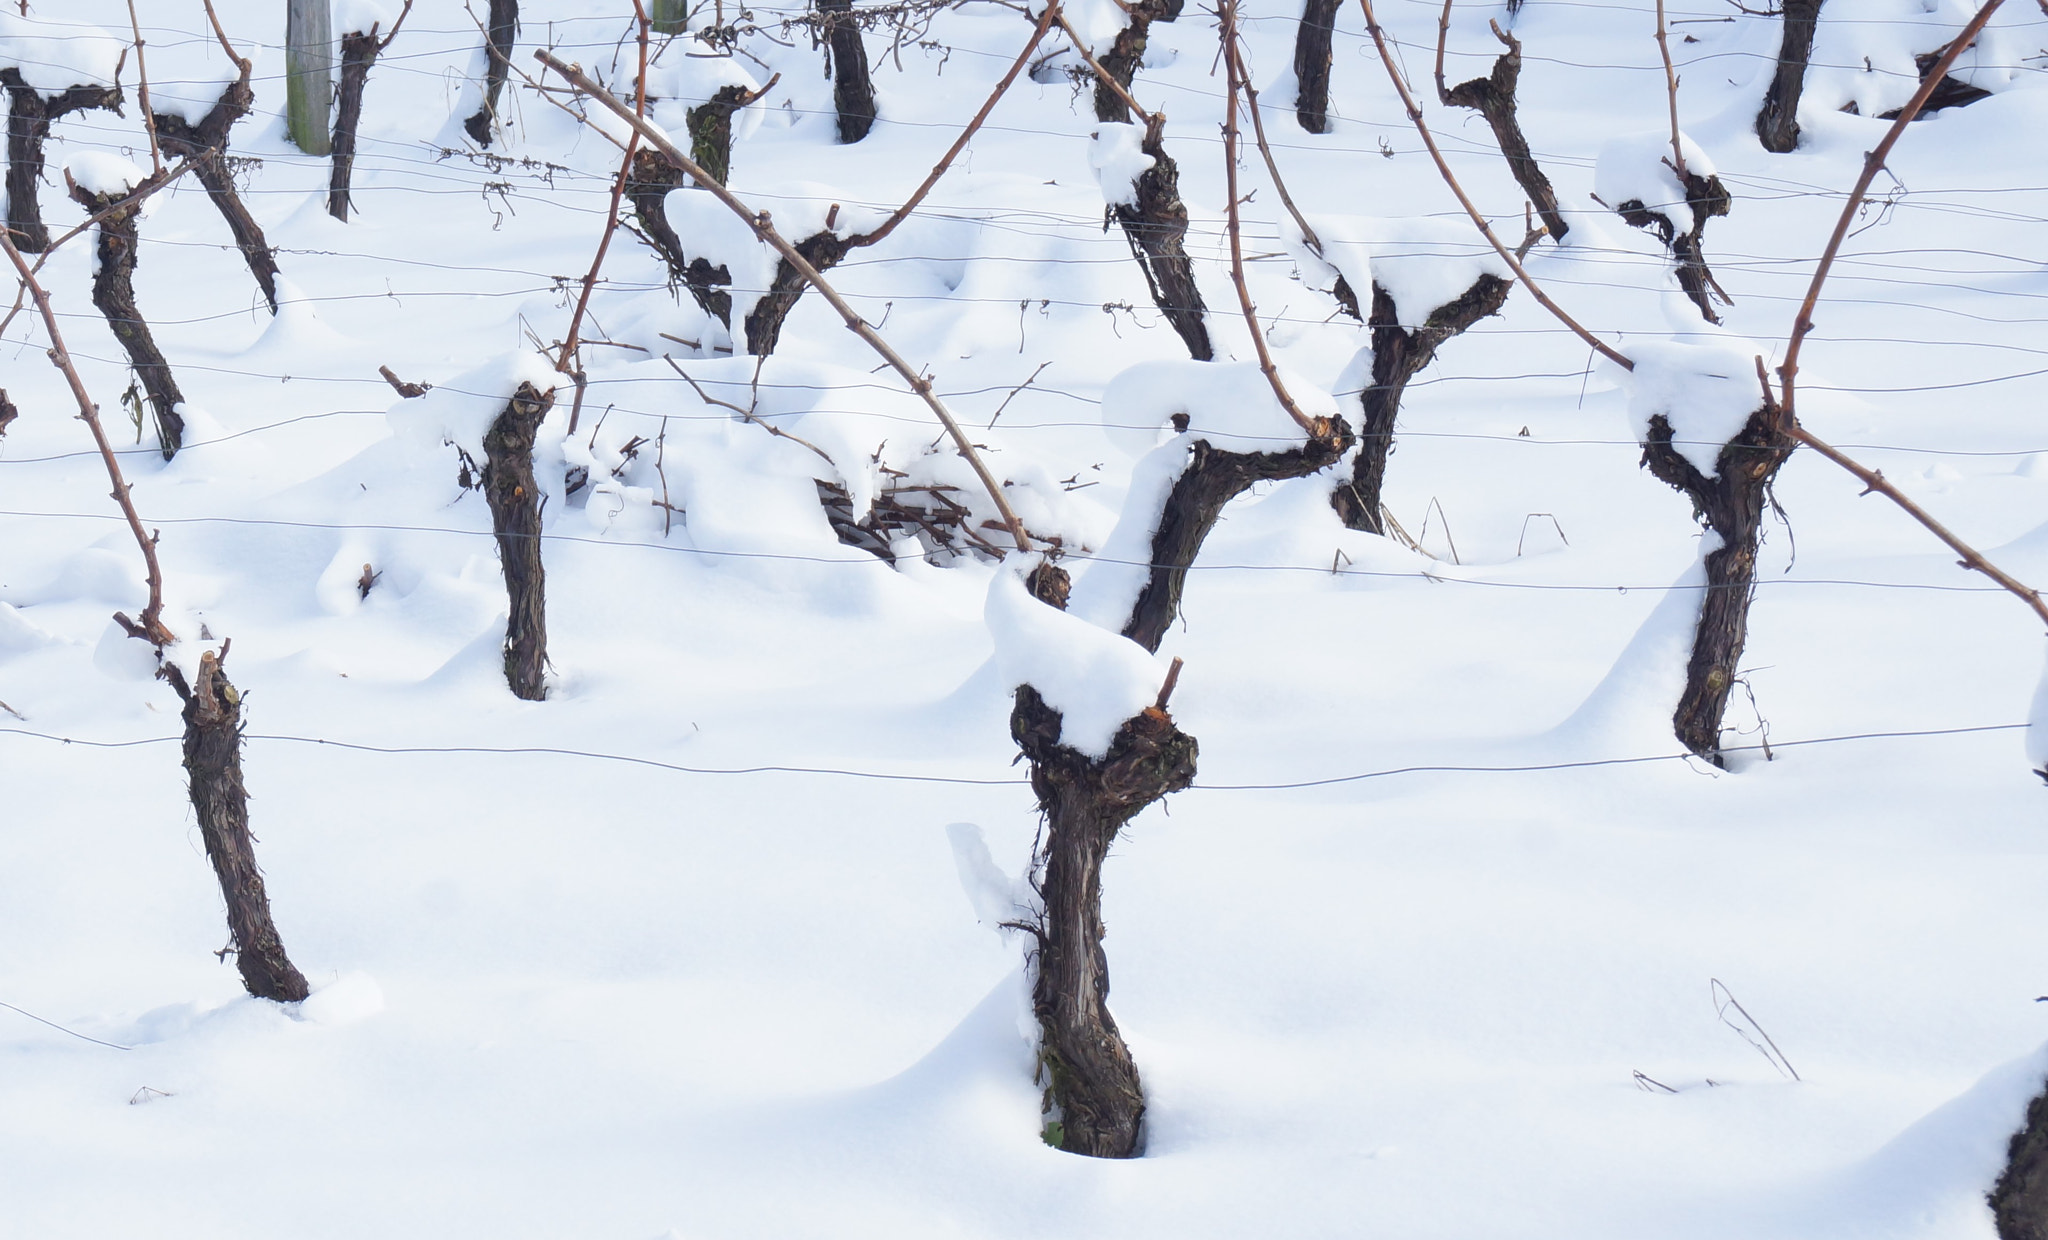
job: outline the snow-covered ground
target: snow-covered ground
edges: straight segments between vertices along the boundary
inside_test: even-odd
[[[542,434],[552,695],[518,702],[499,673],[505,602],[483,499],[457,487],[456,439],[566,326],[602,225],[618,150],[527,87],[507,91],[505,134],[486,156],[465,141],[481,37],[461,4],[423,0],[370,77],[352,223],[325,215],[326,166],[283,140],[282,3],[225,0],[222,23],[256,55],[257,112],[234,133],[249,201],[279,253],[286,304],[273,320],[199,185],[184,181],[145,220],[136,295],[187,396],[188,447],[170,464],[124,428],[122,352],[89,300],[91,247],[73,241],[42,273],[162,554],[174,631],[232,639],[256,835],[283,939],[317,993],[294,1010],[242,996],[178,764],[176,700],[108,616],[142,604],[141,564],[31,314],[0,340],[0,384],[19,407],[0,459],[0,1000],[94,1040],[0,1009],[0,1232],[27,1237],[1485,1237],[1989,1237],[1982,1197],[2047,1062],[2044,797],[2021,733],[2044,655],[2035,618],[1834,466],[1801,452],[1782,470],[1732,725],[1770,735],[1719,773],[1678,757],[1670,731],[1701,537],[1683,498],[1641,470],[1629,390],[1526,296],[1451,343],[1409,389],[1386,498],[1428,554],[1340,528],[1323,477],[1266,487],[1230,509],[1208,543],[1161,656],[1186,659],[1172,709],[1202,746],[1199,782],[1128,828],[1104,872],[1114,1002],[1151,1099],[1145,1158],[1093,1162],[1042,1144],[1019,941],[981,923],[1000,901],[971,822],[1005,882],[1025,873],[1038,823],[1010,739],[986,562],[887,564],[834,539],[812,479],[871,494],[878,464],[967,478],[926,411],[811,294],[758,378],[636,237],[619,234],[594,301],[579,435],[567,441],[568,387]],[[2026,581],[2048,583],[2048,431],[2042,427],[2047,19],[2011,3],[1970,71],[1994,96],[1912,127],[1830,283],[1802,360],[1800,412]],[[1065,55],[1018,83],[922,212],[832,278],[965,419],[1031,527],[1099,553],[1159,428],[1159,400],[1102,398],[1127,367],[1186,358],[1104,210],[1097,123]],[[1734,303],[1716,331],[1677,292],[1663,248],[1591,201],[1600,151],[1663,123],[1653,6],[1530,1],[1521,11],[1523,122],[1573,224],[1529,266],[1588,325],[1621,345],[1780,350],[1817,253],[1912,64],[1968,19],[1957,1],[1830,0],[1796,154],[1767,155],[1749,130],[1777,47],[1777,22],[1694,0],[1671,7],[1685,130],[1736,198],[1705,250]],[[836,146],[822,54],[764,7],[738,66],[664,68],[676,91],[782,77],[738,125],[731,186],[790,230],[866,227],[914,187],[1030,35],[1014,9],[970,2],[893,55],[871,35],[882,120],[862,144]],[[1277,157],[1304,212],[1406,290],[1482,268],[1479,246],[1407,125],[1353,8],[1338,16],[1332,134],[1306,135],[1292,119],[1292,7],[1252,3],[1243,19]],[[1222,84],[1209,17],[1155,26],[1137,97],[1166,111],[1218,353],[1253,360],[1223,260]],[[1353,417],[1363,330],[1335,312],[1254,156],[1245,163],[1250,281],[1278,361]],[[174,107],[215,90],[225,63],[196,0],[143,0],[152,88]],[[612,80],[632,61],[625,3],[529,0],[516,63],[544,43]],[[1513,241],[1523,201],[1477,114],[1428,108],[1465,186]],[[129,63],[129,110],[60,119],[49,167],[148,164]],[[99,74],[106,44],[33,39],[45,18],[128,31],[114,0],[35,0],[0,33],[0,60],[55,46]],[[1381,13],[1426,92],[1438,7],[1387,0]],[[1479,4],[1452,14],[1450,80],[1484,74],[1498,49]],[[683,190],[670,215],[746,262],[744,230]],[[660,357],[820,448],[833,462],[700,400]],[[1718,978],[1802,1078],[1793,1082],[1717,1014]],[[379,365],[438,394],[397,404]],[[43,209],[58,230],[80,212],[53,186]],[[563,494],[577,462],[603,485]]]

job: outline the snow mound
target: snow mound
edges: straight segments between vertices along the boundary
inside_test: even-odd
[[[991,582],[984,611],[985,622],[994,638],[997,664],[1008,685],[1029,685],[1063,717],[1061,742],[1092,759],[1104,758],[1121,724],[1155,702],[1166,670],[1136,642],[1039,601],[1026,590],[1022,577],[1037,561],[1022,557],[1018,562],[998,569]]]
[[[1671,427],[1675,449],[1707,477],[1716,477],[1722,447],[1739,433],[1763,400],[1754,360],[1763,350],[1732,338],[1726,343],[1697,344],[1674,341],[1633,342],[1629,353],[1636,367],[1622,380],[1629,394],[1629,422],[1639,442],[1647,442],[1651,418],[1662,415]]]
[[[1166,500],[1191,459],[1193,436],[1183,433],[1144,456],[1134,465],[1122,514],[1100,552],[1076,583],[1068,606],[1071,613],[1103,629],[1120,632],[1129,619],[1149,576],[1153,543]]]
[[[337,39],[356,33],[368,34],[374,29],[381,36],[388,35],[392,28],[392,18],[389,10],[374,0],[333,0],[332,9],[333,28]]]
[[[431,448],[450,443],[470,453],[480,465],[483,459],[483,436],[523,382],[541,392],[551,391],[561,379],[551,360],[539,353],[526,352],[501,357],[434,388],[424,396],[402,401],[389,409],[386,416],[396,436],[420,448]]]
[[[1155,158],[1141,150],[1144,128],[1134,123],[1104,123],[1090,135],[1088,158],[1100,185],[1105,203],[1111,206],[1136,207],[1137,180],[1156,164]]]
[[[49,99],[74,86],[118,87],[116,73],[128,43],[99,28],[87,25],[0,13],[0,67],[16,68],[26,86]]]
[[[2036,690],[2029,713],[2029,721],[2026,737],[2026,756],[2030,768],[2038,773],[2048,771],[2048,670],[2044,670],[2042,679]],[[2044,780],[2048,780],[2048,774],[2043,774]]]
[[[1256,362],[1224,363],[1171,359],[1140,363],[1121,372],[1104,391],[1101,409],[1107,435],[1135,457],[1158,446],[1160,428],[1168,426],[1224,450],[1247,453],[1277,453],[1304,445],[1308,436],[1283,408]],[[1283,366],[1279,376],[1298,407],[1310,418],[1338,416],[1336,398]]]
[[[131,161],[104,151],[76,151],[66,159],[65,172],[80,188],[93,195],[109,198],[125,195],[146,179],[148,174]]]
[[[1305,216],[1323,246],[1320,256],[1310,248],[1291,218],[1282,224],[1282,238],[1308,285],[1320,291],[1332,291],[1339,274],[1360,299],[1359,312],[1369,315],[1374,284],[1385,290],[1394,304],[1397,321],[1408,326],[1420,325],[1439,307],[1455,301],[1485,274],[1512,281],[1513,272],[1478,232],[1462,220],[1419,218],[1388,218],[1320,214]]]
[[[1802,118],[1823,116],[1853,104],[1860,115],[1871,118],[1903,106],[1918,88],[1920,73],[1914,57],[1945,47],[1975,15],[1979,6],[1960,0],[1831,0],[1825,19],[1818,24],[1799,108]],[[1955,61],[1950,77],[1991,92],[2013,83],[2017,66],[2035,49],[2022,46],[2009,30],[1994,22]]]
[[[1603,146],[1596,160],[1595,193],[1608,207],[1618,210],[1625,202],[1639,201],[1649,212],[1666,216],[1680,233],[1690,233],[1694,220],[1686,192],[1672,166],[1669,130],[1639,133],[1614,139]],[[1688,171],[1701,178],[1717,175],[1712,161],[1692,139],[1680,133],[1680,145]]]

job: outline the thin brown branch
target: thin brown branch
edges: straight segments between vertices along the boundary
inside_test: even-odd
[[[625,144],[623,160],[612,187],[605,227],[591,265],[583,280],[577,303],[566,335],[555,363],[557,371],[575,376],[576,398],[572,407],[567,433],[573,436],[578,425],[586,380],[580,365],[572,372],[570,362],[577,352],[579,331],[610,245],[620,223],[620,208],[640,142],[640,135],[637,129]],[[642,0],[633,0],[637,26],[638,60],[634,110],[636,118],[644,117],[646,109],[646,90],[651,22]]]
[[[1390,47],[1372,9],[1371,0],[1360,0],[1367,27],[1387,74],[1394,85],[1410,120],[1427,148],[1441,176],[1479,230],[1522,284],[1543,307],[1596,351],[1624,369],[1634,370],[1634,362],[1594,335],[1548,296],[1527,272],[1512,250],[1504,245],[1468,196],[1442,154],[1392,55]]]
[[[841,315],[842,320],[889,364],[933,411],[981,481],[1020,551],[1035,549],[1022,524],[1003,497],[1001,486],[987,469],[970,439],[937,395],[931,382],[909,365],[857,312],[796,248],[774,228],[768,213],[754,211],[715,179],[709,178],[698,164],[660,132],[602,88],[576,66],[564,62],[545,49],[536,49],[533,56],[633,127],[637,133],[748,224],[759,239],[772,248]]]
[[[1962,540],[1901,492],[1879,472],[1862,465],[1815,437],[1795,423],[1788,431],[1793,438],[1851,473],[1865,484],[1867,491],[1874,491],[1890,499],[1959,555],[1961,567],[1983,574],[2025,602],[2044,622],[2048,622],[2048,603],[2044,603],[2039,591],[2030,588],[1992,563],[1980,552]]]
[[[1044,38],[1060,11],[1060,0],[1049,0],[1032,35],[1008,71],[1001,79],[978,111],[920,185],[884,223],[873,231],[850,239],[849,248],[875,245],[887,237],[920,205],[982,125],[1028,63],[1032,53]]]
[[[1454,0],[1445,0],[1440,15],[1434,67],[1434,81],[1439,101],[1443,106],[1452,106],[1445,75],[1446,48],[1451,11]]]
[[[50,341],[49,358],[65,377],[79,408],[79,417],[88,425],[112,484],[112,496],[119,506],[144,558],[149,597],[138,624],[124,624],[131,634],[148,640],[159,650],[177,640],[163,622],[162,572],[156,554],[154,535],[146,533],[130,498],[130,491],[89,394],[67,350],[47,294],[16,247],[7,229],[0,228],[0,244],[35,303]]]
[[[1105,69],[1089,50],[1086,43],[1073,28],[1063,11],[1057,17],[1058,24],[1067,35],[1075,51],[1084,61],[1100,82],[1106,85],[1137,115],[1150,123],[1164,123],[1164,113],[1155,113],[1143,107],[1123,84]]]
[[[128,12],[130,17],[134,48],[138,65],[138,95],[143,121],[149,142],[153,173],[160,174],[164,171],[160,146],[157,135],[151,106],[147,72],[144,54],[145,41],[141,34],[134,0],[128,0]]]
[[[1664,0],[1656,0],[1656,38],[1660,51],[1666,78],[1671,144],[1673,156],[1673,169],[1681,186],[1686,185],[1687,173],[1682,147],[1678,113],[1678,82],[1668,44],[1667,26]]]
[[[1244,273],[1237,173],[1238,141],[1237,115],[1241,82],[1240,61],[1236,53],[1235,0],[1219,0],[1217,11],[1221,27],[1227,83],[1227,93],[1223,132],[1223,151],[1227,195],[1226,226],[1231,263],[1231,276],[1253,343],[1261,369],[1282,408],[1309,436],[1319,436],[1326,431],[1300,409],[1278,374],[1256,314]]]
[[[1780,401],[1788,422],[1793,418],[1798,360],[1805,338],[1814,328],[1812,317],[1822,287],[1872,183],[1891,150],[1965,48],[1969,47],[2004,0],[1989,0],[1925,75],[1917,91],[1903,108],[1879,144],[1865,156],[1863,170],[1850,193],[1817,267],[1806,295],[1794,319],[1785,358],[1778,370],[1781,390]]]
[[[211,0],[202,0],[207,17],[218,42],[231,62],[241,71],[246,73],[251,66],[249,61],[237,53],[215,11]]]
[[[393,23],[391,29],[378,44],[377,48],[379,55],[391,45],[407,18],[414,4],[414,0],[405,0],[401,13]]]
[[[1233,39],[1229,45],[1229,53],[1235,63],[1239,80],[1246,96],[1256,144],[1269,173],[1278,196],[1302,233],[1305,241],[1314,253],[1321,256],[1323,249],[1321,239],[1297,207],[1287,188],[1269,144],[1263,126],[1258,95],[1244,60],[1241,40]]]

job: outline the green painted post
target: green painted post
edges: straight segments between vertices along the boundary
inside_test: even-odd
[[[687,9],[687,0],[654,0],[652,8],[652,27],[655,32],[668,35],[684,33],[686,29]]]
[[[303,151],[319,157],[331,153],[330,115],[333,96],[333,35],[330,0],[287,0],[286,63],[287,118],[289,138]]]

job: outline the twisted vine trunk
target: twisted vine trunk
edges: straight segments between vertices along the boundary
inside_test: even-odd
[[[853,15],[852,0],[817,0],[816,5],[830,57],[839,140],[843,145],[861,141],[872,128],[877,112],[868,59],[858,21]]]
[[[731,323],[730,271],[725,265],[713,266],[706,258],[690,256],[666,214],[666,195],[683,185],[684,173],[659,152],[643,146],[636,154],[626,184],[626,195],[633,205],[641,233],[663,258],[673,284],[684,286],[703,310],[729,328]]]
[[[1446,105],[1477,109],[1492,130],[1513,176],[1542,220],[1552,241],[1562,241],[1569,228],[1561,214],[1555,192],[1534,156],[1519,124],[1516,94],[1522,62],[1520,42],[1497,26],[1493,29],[1507,50],[1497,58],[1488,77],[1471,79],[1444,92],[1442,100]]]
[[[2031,1100],[2021,1129],[2010,1137],[2007,1163],[1988,1197],[1999,1240],[2048,1240],[2048,1090]]]
[[[248,824],[247,795],[240,768],[241,695],[225,674],[215,653],[203,653],[196,679],[189,684],[176,664],[163,663],[163,674],[183,701],[183,752],[191,799],[207,853],[222,891],[237,966],[248,994],[283,1003],[306,999],[309,984],[287,955],[273,920],[263,878],[255,858]]]
[[[341,65],[336,115],[331,144],[331,164],[328,209],[333,218],[346,222],[351,209],[350,188],[364,91],[368,74],[382,48],[379,39],[372,33],[355,32],[345,35],[341,41]]]
[[[1788,153],[1796,149],[1800,134],[1797,113],[1817,22],[1823,0],[1782,0],[1783,30],[1776,70],[1756,120],[1756,131],[1765,149],[1775,153]]]
[[[1383,535],[1382,496],[1386,465],[1393,449],[1393,434],[1407,383],[1431,362],[1441,344],[1501,309],[1513,284],[1489,273],[1482,276],[1455,300],[1433,309],[1424,323],[1411,329],[1400,324],[1392,297],[1375,282],[1369,319],[1372,350],[1372,382],[1360,395],[1362,410],[1358,449],[1350,482],[1331,493],[1332,505],[1348,528]]]
[[[1182,12],[1185,0],[1138,0],[1126,6],[1129,22],[1116,38],[1110,50],[1097,58],[1099,65],[1128,92],[1143,60],[1152,22],[1174,22]],[[1094,103],[1097,120],[1105,122],[1128,122],[1131,118],[1128,108],[1119,92],[1099,80],[1095,85]]]
[[[1328,110],[1334,27],[1341,0],[1305,0],[1302,16],[1298,25],[1294,55],[1294,67],[1298,86],[1296,109],[1298,123],[1307,132],[1317,134],[1329,133]]]
[[[152,118],[165,155],[194,160],[194,171],[227,224],[273,315],[279,306],[276,282],[278,267],[262,230],[239,196],[226,160],[231,128],[251,110],[255,98],[250,84],[250,67],[245,61],[238,79],[226,87],[212,109],[195,125],[180,115],[157,113]]]
[[[143,204],[138,202],[117,210],[109,209],[131,195],[129,189],[102,195],[74,185],[73,198],[90,214],[109,212],[96,227],[96,269],[93,279],[92,299],[127,354],[150,407],[164,460],[172,459],[182,445],[183,419],[177,410],[184,400],[173,374],[137,307],[132,278],[138,259],[138,223]],[[155,177],[134,188],[148,188]]]
[[[481,482],[491,512],[508,596],[509,611],[504,650],[504,670],[510,690],[520,699],[536,701],[545,698],[546,636],[545,613],[545,577],[541,549],[541,501],[531,459],[537,431],[555,401],[553,391],[540,392],[529,383],[522,383],[485,435],[486,462]]]
[[[1718,766],[1725,765],[1719,746],[1723,718],[1746,641],[1748,612],[1754,593],[1758,546],[1771,483],[1796,442],[1781,429],[1781,413],[1774,403],[1765,403],[1718,455],[1715,476],[1706,477],[1672,445],[1673,429],[1662,414],[1651,417],[1642,461],[1652,474],[1690,498],[1697,517],[1720,541],[1705,557],[1705,588],[1688,663],[1685,687],[1673,717],[1674,735],[1692,752]]]
[[[1711,301],[1716,294],[1726,299],[1704,258],[1703,235],[1710,218],[1729,215],[1733,198],[1717,176],[1701,177],[1688,168],[1679,176],[1692,217],[1691,228],[1681,232],[1666,213],[1651,209],[1639,199],[1629,199],[1618,205],[1616,211],[1630,226],[1654,230],[1675,258],[1675,276],[1686,295],[1698,307],[1706,321],[1717,324],[1722,322]]]
[[[1061,743],[1062,717],[1029,684],[1018,686],[1011,721],[1012,736],[1031,765],[1031,784],[1046,825],[1036,884],[1044,907],[1037,925],[1032,1007],[1041,1029],[1040,1058],[1046,1090],[1046,1140],[1062,1150],[1097,1157],[1130,1158],[1142,1153],[1145,1102],[1138,1070],[1108,1008],[1109,982],[1101,907],[1101,867],[1120,828],[1148,806],[1193,782],[1198,742],[1177,728],[1161,701],[1125,721],[1100,760]],[[1351,443],[1350,430],[1341,420],[1324,424],[1305,446],[1278,454],[1246,454],[1217,450],[1199,439],[1163,507],[1152,547],[1152,570],[1122,634],[1154,654],[1178,611],[1187,571],[1226,504],[1260,480],[1303,476],[1337,461]],[[1066,572],[1048,563],[1034,572],[1027,585],[1039,601],[1064,610],[1069,586]]]
[[[478,110],[464,121],[465,132],[481,147],[488,148],[491,144],[493,128],[498,116],[498,104],[509,73],[510,59],[519,27],[518,0],[490,0],[485,30],[487,63],[482,103]]]
[[[746,317],[744,327],[748,354],[764,356],[774,353],[782,326],[808,286],[808,281],[786,260],[781,260],[768,290],[755,304]],[[821,274],[836,266],[853,247],[857,238],[843,238],[831,232],[820,232],[795,243],[795,249]]]
[[[51,237],[40,215],[39,192],[45,164],[44,147],[52,122],[70,113],[92,109],[108,109],[119,114],[124,97],[120,88],[74,85],[51,99],[26,83],[16,67],[0,68],[0,85],[8,93],[7,164],[5,183],[8,203],[6,227],[11,230],[18,250],[28,254],[46,251]]]
[[[1136,179],[1133,203],[1113,205],[1110,212],[1121,227],[1146,280],[1153,301],[1183,341],[1195,361],[1211,361],[1214,352],[1205,323],[1206,308],[1184,245],[1189,215],[1178,191],[1178,166],[1162,145],[1163,117],[1149,122],[1140,149],[1153,158],[1153,165]]]

